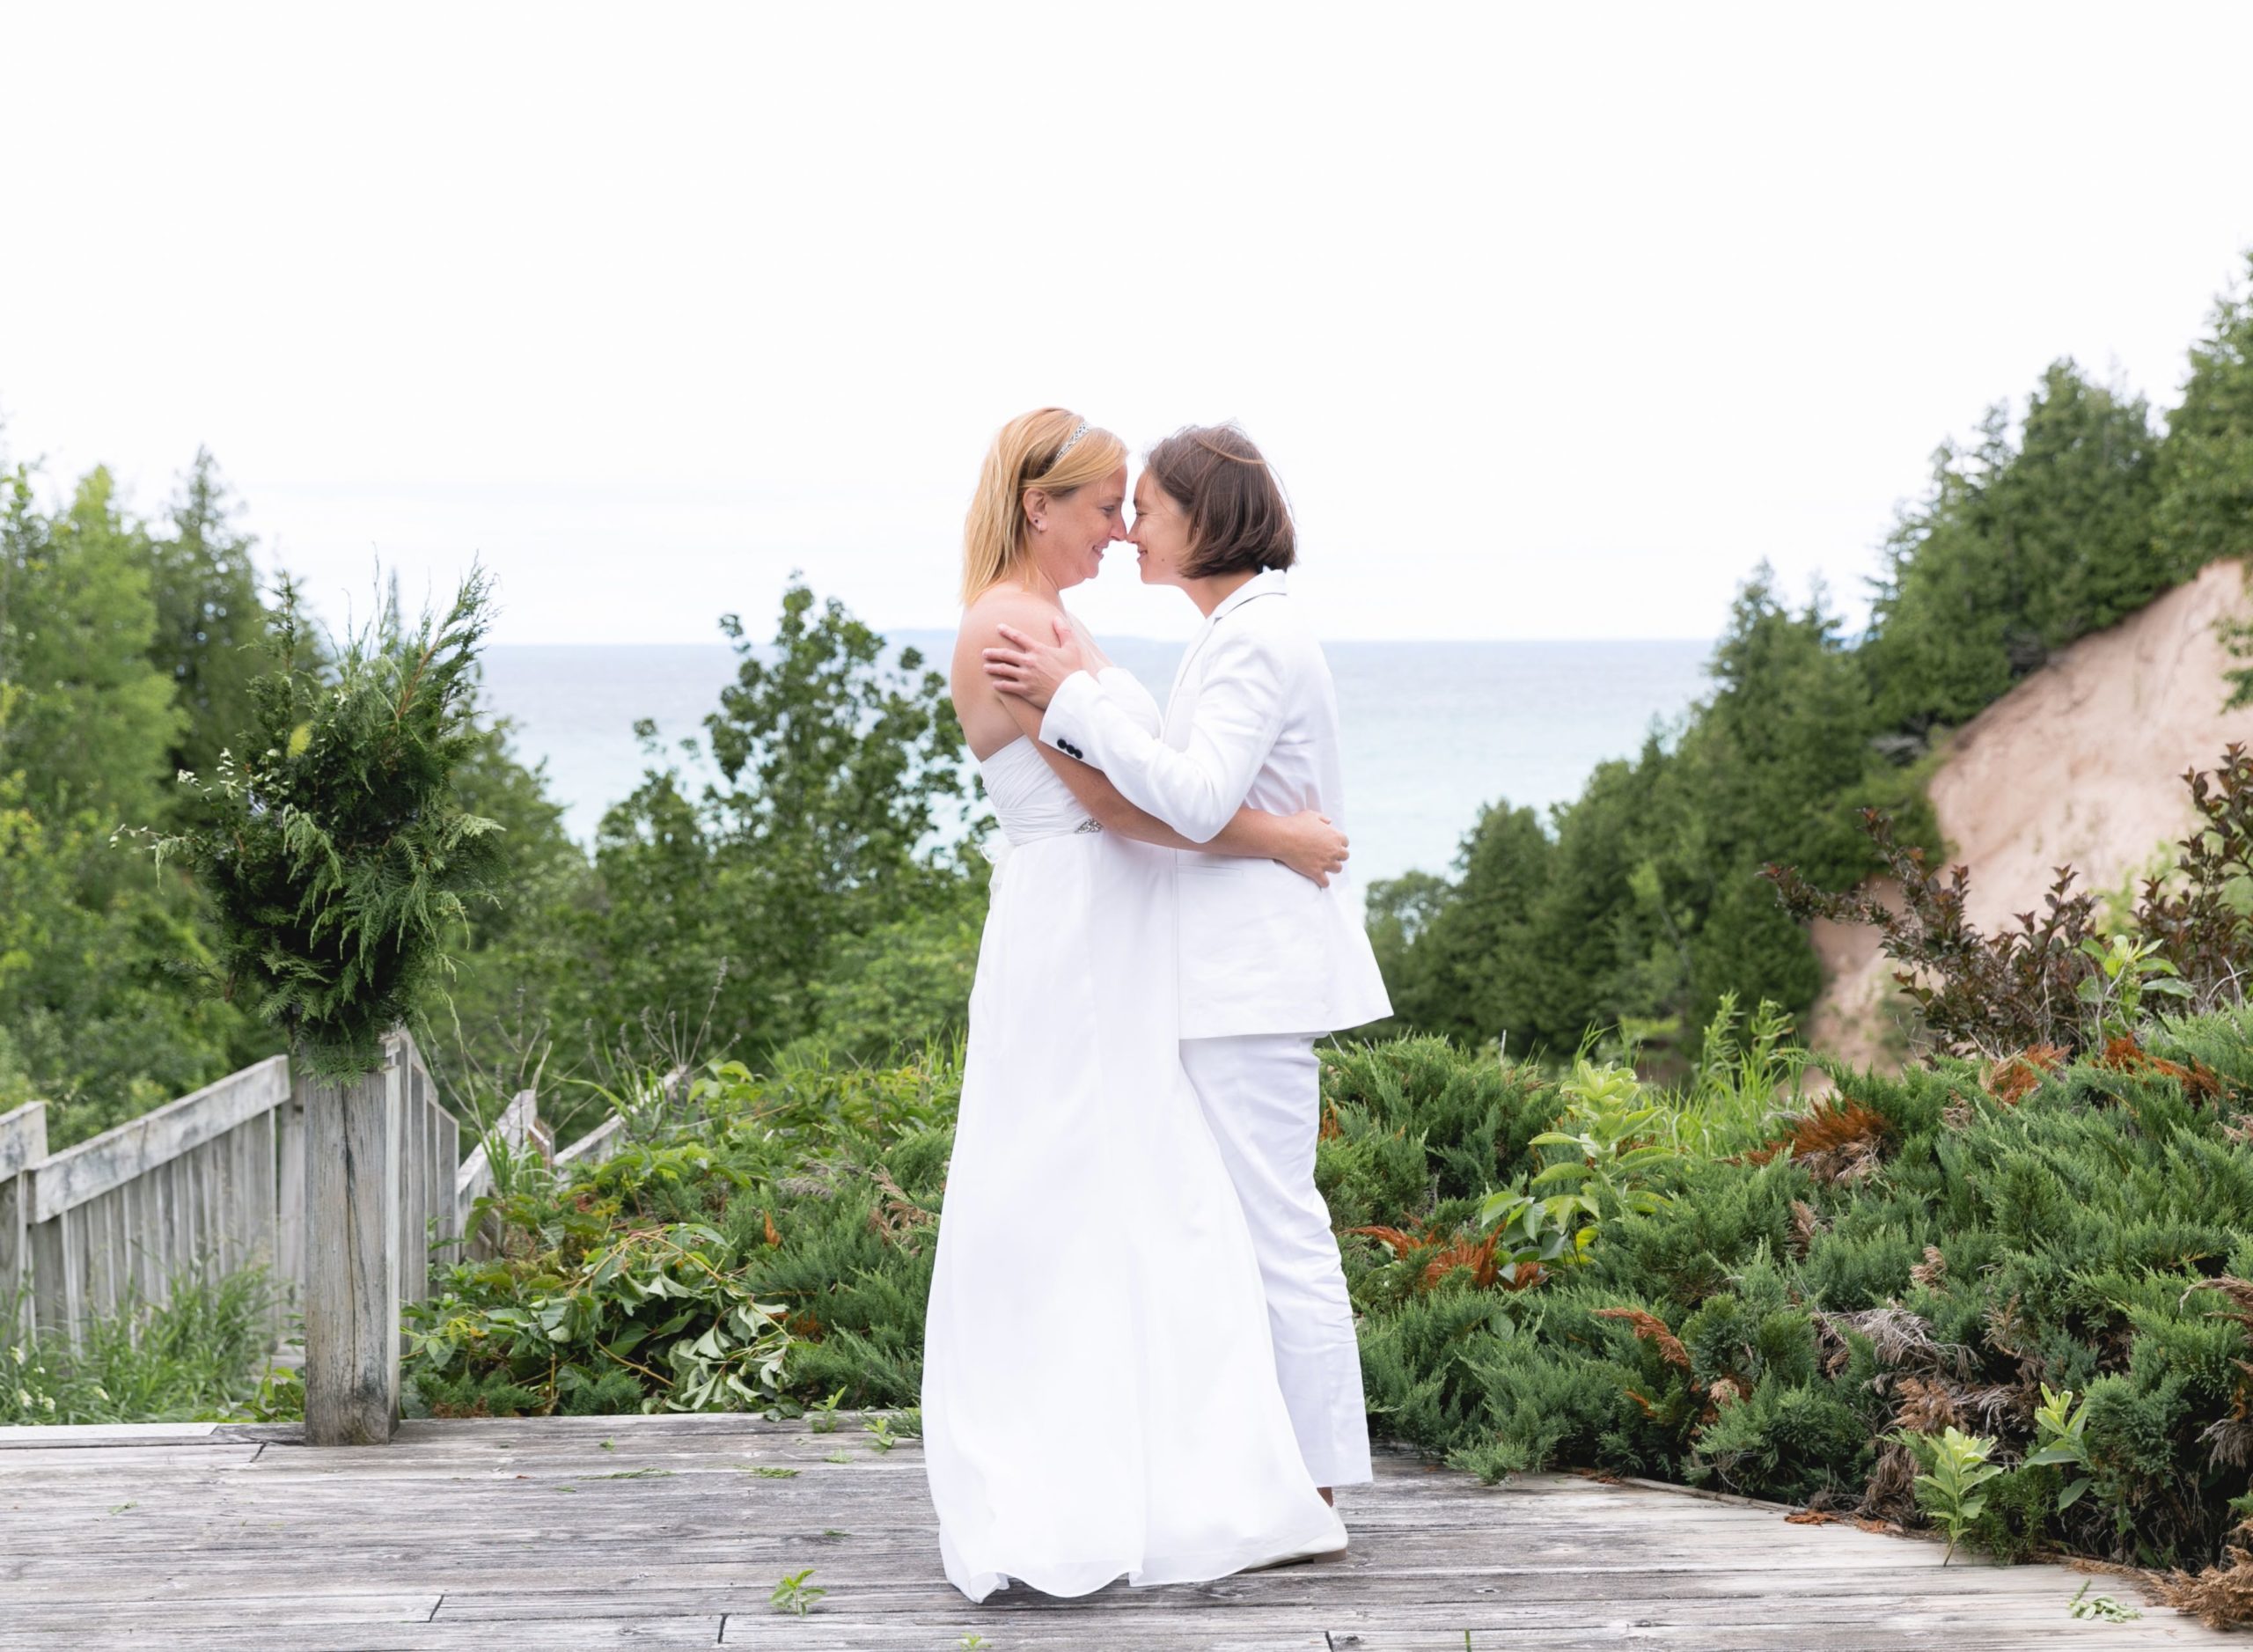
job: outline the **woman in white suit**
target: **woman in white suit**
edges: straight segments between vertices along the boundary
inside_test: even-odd
[[[1003,627],[1007,645],[987,652],[987,672],[1002,692],[1043,709],[1041,743],[1100,770],[1126,798],[1207,849],[1238,808],[1312,809],[1343,826],[1345,812],[1335,691],[1320,649],[1288,599],[1284,574],[1296,561],[1295,532],[1281,488],[1258,448],[1234,425],[1185,429],[1155,446],[1135,486],[1134,531],[1144,582],[1180,587],[1207,618],[1184,656],[1160,732],[1127,716],[1100,690],[1084,641],[1051,617],[1049,630]],[[1182,1059],[1228,1164],[1259,1248],[1280,1378],[1308,1471],[1325,1489],[1371,1478],[1365,1410],[1353,1314],[1328,1215],[1312,1179],[1320,1103],[1315,1038],[1391,1013],[1353,884],[1341,874],[1319,887],[1264,862],[1203,852],[1183,855],[1179,888]]]

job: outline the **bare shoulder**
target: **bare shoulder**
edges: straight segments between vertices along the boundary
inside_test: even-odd
[[[965,609],[961,633],[963,642],[982,648],[1002,642],[998,628],[1004,624],[1046,639],[1052,621],[1064,612],[1052,600],[1013,586],[995,586],[981,595]]]

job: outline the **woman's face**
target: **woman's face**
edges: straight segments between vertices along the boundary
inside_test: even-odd
[[[1123,518],[1127,472],[1123,463],[1111,476],[1062,496],[1030,496],[1036,526],[1033,532],[1034,548],[1042,566],[1060,590],[1094,578],[1099,573],[1103,557],[1110,544],[1126,537]]]
[[[1182,504],[1169,495],[1148,469],[1138,478],[1134,491],[1134,520],[1127,539],[1137,547],[1141,576],[1145,584],[1183,585],[1187,576],[1184,570],[1189,561],[1191,549],[1188,523]]]

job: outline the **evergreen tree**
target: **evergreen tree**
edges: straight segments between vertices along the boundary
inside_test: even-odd
[[[1872,635],[1861,654],[1882,725],[1916,731],[1968,720],[2059,647],[2138,610],[2176,579],[2152,547],[2155,453],[2146,402],[2089,383],[2069,359],[2052,363],[2029,400],[2021,434],[2014,440],[2007,406],[1990,407],[1972,447],[1943,446],[1935,456],[1932,488],[1922,503],[1903,514],[1885,547],[1885,569],[1875,584]]]
[[[2176,582],[2153,548],[2155,443],[2145,400],[2089,383],[2069,359],[2051,364],[2029,400],[2017,450],[1992,489],[1993,536],[2020,569],[2025,627],[2048,652],[2126,618]]]
[[[1763,863],[1780,859],[1824,864],[1849,884],[1874,863],[1841,803],[1874,778],[1874,715],[1864,675],[1818,592],[1797,613],[1785,606],[1765,564],[1740,591],[1711,667],[1716,690],[1684,734],[1669,775],[1669,787],[1687,793],[1677,812],[1677,833],[1655,856],[1655,892],[1684,940],[1690,965],[1686,995],[1670,1007],[1688,1026],[1708,1021],[1721,993],[1734,988],[1750,1002],[1766,995],[1797,1011],[1810,1002],[1819,984],[1807,938],[1781,914],[1757,873]]]
[[[1522,1047],[1535,1037],[1539,1012],[1538,979],[1547,964],[1532,951],[1533,911],[1547,877],[1552,848],[1532,810],[1501,803],[1488,806],[1461,844],[1449,899],[1425,914],[1411,902],[1428,901],[1433,892],[1428,883],[1387,888],[1386,914],[1405,933],[1414,925],[1413,962],[1393,991],[1398,1016],[1407,1024],[1479,1042],[1514,1032],[1513,1047]]]
[[[1545,964],[1533,989],[1537,1008],[1527,1045],[1561,1053],[1576,1047],[1588,1031],[1662,1017],[1679,999],[1688,974],[1687,950],[1661,899],[1655,857],[1678,827],[1679,789],[1670,784],[1671,757],[1654,731],[1636,760],[1599,764],[1579,798],[1554,810],[1555,847],[1548,877],[1536,905],[1530,949]]]
[[[2236,290],[2218,298],[2206,336],[2193,346],[2182,402],[2172,415],[2158,456],[2159,486],[2154,530],[2163,567],[2170,580],[2182,581],[2217,557],[2253,554],[2253,256],[2249,256],[2247,278]]]
[[[170,510],[170,533],[151,538],[149,547],[156,625],[149,657],[172,686],[185,720],[168,759],[171,769],[208,772],[226,744],[253,726],[250,683],[269,664],[270,619],[259,596],[252,552],[254,541],[232,525],[229,493],[209,453],[200,449]]]

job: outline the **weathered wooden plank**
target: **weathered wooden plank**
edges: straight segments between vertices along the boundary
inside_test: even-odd
[[[212,1439],[224,1425],[207,1421],[127,1424],[28,1425],[0,1427],[0,1450],[33,1446],[67,1445],[86,1450],[99,1449],[114,1443],[182,1443]]]
[[[73,1245],[78,1246],[87,1312],[97,1318],[113,1318],[123,1304],[119,1277],[123,1245],[119,1207],[123,1201],[124,1187],[119,1186],[94,1197],[78,1208],[71,1230]]]
[[[221,1630],[254,1626],[260,1629],[341,1626],[393,1626],[427,1623],[440,1603],[440,1594],[393,1590],[356,1592],[295,1592],[286,1595],[237,1593],[222,1601],[187,1599],[172,1595],[152,1600],[115,1600],[99,1597],[11,1604],[5,1628],[11,1634],[84,1633],[92,1617],[106,1634],[143,1633],[166,1630]]]
[[[624,1144],[625,1115],[617,1114],[568,1146],[558,1150],[554,1156],[555,1165],[575,1164],[590,1168],[612,1159]]]
[[[106,1227],[100,1241],[108,1248],[114,1311],[130,1311],[164,1299],[164,1284],[152,1278],[143,1278],[149,1267],[136,1218],[145,1196],[144,1178],[136,1178],[94,1201],[106,1211]]]
[[[275,1274],[285,1297],[285,1313],[296,1313],[302,1305],[305,1265],[305,1114],[307,1079],[294,1075],[288,1099],[275,1110],[276,1237]]]
[[[422,1260],[415,1281],[415,1301],[427,1300],[430,1290],[429,1268],[445,1236],[444,1230],[451,1213],[453,1164],[444,1156],[445,1147],[441,1127],[444,1109],[440,1102],[433,1079],[418,1066],[418,1081],[423,1096],[421,1115],[422,1128],[421,1192]]]
[[[438,1214],[438,1235],[446,1248],[444,1254],[448,1261],[460,1259],[460,1213],[453,1194],[460,1160],[459,1123],[450,1112],[441,1110],[438,1116],[439,1150],[437,1161],[437,1188],[434,1193],[434,1207]]]
[[[158,1168],[156,1176],[164,1191],[167,1214],[165,1266],[168,1274],[187,1267],[194,1258],[198,1226],[196,1179],[192,1164],[185,1157],[173,1159]]]
[[[235,1183],[235,1132],[231,1129],[197,1149],[210,1199],[209,1224],[198,1238],[202,1270],[209,1277],[223,1276],[234,1271],[241,1260],[234,1245],[239,1191]]]
[[[267,1236],[272,1195],[271,1171],[259,1150],[271,1127],[273,1110],[268,1110],[232,1132],[232,1174],[235,1185],[232,1230],[239,1267],[262,1268],[270,1264],[271,1250]]]
[[[164,1276],[159,1265],[160,1242],[151,1230],[149,1220],[155,1203],[153,1177],[143,1176],[121,1186],[109,1198],[121,1207],[121,1224],[124,1242],[121,1270],[129,1294],[136,1302],[150,1303],[161,1300]]]
[[[102,1640],[103,1647],[166,1652],[423,1652],[429,1648],[472,1648],[475,1652],[493,1652],[492,1628],[479,1625],[444,1626],[434,1623],[422,1626],[292,1626],[283,1628],[128,1632]],[[542,1652],[573,1652],[622,1646],[709,1647],[717,1643],[719,1625],[716,1619],[609,1619],[589,1625],[556,1624],[543,1626],[536,1643]]]
[[[200,1278],[209,1280],[227,1272],[232,1259],[226,1245],[231,1230],[231,1203],[229,1168],[231,1132],[197,1148],[190,1156],[197,1176],[202,1212],[194,1242],[194,1254],[187,1261]]]
[[[985,1612],[1016,1626],[1070,1619],[1092,1609],[1119,1626],[1238,1621],[1268,1613],[1311,1615],[1334,1623],[1441,1623],[1454,1626],[1566,1626],[1603,1618],[1767,1625],[1782,1633],[1794,1626],[1915,1612],[1938,1622],[1993,1626],[2069,1624],[2063,1605],[2083,1579],[2066,1576],[2044,1597],[1993,1597],[1835,1588],[1819,1578],[1778,1580],[1772,1594],[1686,1599],[1625,1588],[1633,1575],[1622,1573],[1535,1598],[1453,1599],[1447,1592],[1457,1580],[1441,1575],[1422,1580],[1425,1590],[1368,1588],[1361,1579],[1344,1579],[1327,1594],[1208,1595],[1201,1586],[1110,1590],[1081,1603],[1028,1595],[996,1597]],[[841,1563],[834,1549],[810,1538],[785,1556],[764,1553],[696,1568],[646,1561],[653,1544],[649,1535],[618,1530],[574,1559],[555,1542],[502,1543],[485,1533],[486,1560],[476,1567],[430,1565],[430,1546],[405,1542],[392,1551],[349,1550],[334,1555],[325,1575],[318,1555],[305,1552],[304,1530],[287,1565],[270,1572],[236,1568],[178,1569],[165,1575],[168,1594],[187,1586],[201,1598],[283,1591],[293,1583],[317,1593],[340,1568],[365,1573],[372,1565],[459,1602],[482,1596],[502,1603],[496,1610],[463,1613],[488,1619],[537,1616],[539,1595],[573,1615],[598,1615],[576,1597],[597,1594],[617,1613],[716,1605],[723,1591],[811,1565],[839,1606],[865,1621],[928,1624],[936,1615],[967,1607],[943,1582],[928,1549],[914,1563],[919,1580],[877,1589]],[[178,1563],[162,1549],[140,1557],[103,1546],[99,1567],[11,1573],[10,1590],[34,1590],[38,1598],[121,1597],[135,1574]],[[136,1509],[107,1523],[122,1531],[142,1517]],[[236,1532],[215,1525],[209,1539],[229,1544]],[[1798,1644],[1780,1632],[1767,1645]]]
[[[402,1304],[421,1299],[420,1281],[426,1264],[424,1231],[422,1224],[423,1179],[422,1143],[424,1140],[422,1110],[415,1067],[409,1062],[398,1068],[401,1098],[398,1216],[393,1239],[399,1249],[399,1289]]]
[[[287,1060],[278,1055],[48,1157],[38,1167],[38,1192],[32,1219],[43,1222],[231,1130],[246,1120],[278,1105],[287,1091]]]
[[[2032,1652],[2035,1648],[2224,1644],[2165,1613],[2125,1626],[2074,1623],[2063,1604],[2084,1579],[2057,1568],[1937,1567],[1940,1549],[1837,1526],[1788,1526],[1779,1509],[1564,1477],[1531,1477],[1492,1489],[1388,1453],[1373,1484],[1340,1494],[1354,1546],[1344,1559],[1158,1590],[1109,1589],[1078,1602],[1007,1594],[974,1609],[943,1582],[915,1443],[878,1454],[848,1428],[830,1435],[736,1416],[408,1422],[391,1447],[315,1451],[223,1435],[54,1454],[132,1465],[116,1474],[52,1468],[33,1456],[0,1494],[0,1625],[23,1603],[99,1631],[99,1643],[227,1646],[599,1645],[700,1631],[733,1644],[881,1652],[953,1646],[975,1633],[999,1651],[1320,1646],[1392,1652],[1437,1646],[1581,1649],[1642,1642],[1710,1652],[1724,1647],[1844,1652],[1974,1643],[1984,1652]],[[327,1619],[283,1603],[335,1596],[341,1575],[380,1597],[436,1597],[434,1620],[420,1626]],[[808,1566],[830,1595],[803,1621],[767,1611],[764,1593],[782,1573]],[[796,1478],[767,1479],[735,1468],[731,1460],[801,1468]],[[143,1631],[165,1604],[175,1617]]]
[[[473,1146],[457,1172],[454,1198],[459,1231],[466,1237],[463,1255],[482,1259],[494,1253],[488,1237],[478,1228],[473,1207],[475,1200],[494,1190],[495,1179],[488,1152],[488,1138],[495,1138],[511,1150],[520,1149],[533,1135],[537,1114],[536,1092],[527,1090],[516,1094],[489,1131]]]
[[[280,1114],[289,1104],[264,1114],[250,1127],[251,1140],[249,1172],[254,1196],[253,1218],[257,1259],[265,1271],[268,1288],[268,1342],[278,1341],[286,1321],[287,1277],[282,1271],[279,1197],[279,1169]]]
[[[297,1528],[297,1546],[267,1549],[271,1567],[205,1561],[229,1553],[244,1529],[224,1522],[189,1530],[175,1516],[169,1526],[187,1546],[113,1547],[111,1536],[150,1520],[137,1505],[84,1531],[76,1570],[66,1557],[32,1555],[0,1565],[0,1623],[13,1599],[135,1598],[158,1590],[219,1600],[233,1594],[318,1592],[347,1575],[442,1592],[455,1599],[478,1594],[519,1603],[534,1595],[603,1594],[619,1612],[663,1611],[673,1601],[709,1602],[716,1592],[811,1567],[835,1601],[863,1620],[917,1623],[965,1604],[943,1580],[931,1550],[898,1562],[914,1568],[912,1586],[899,1572],[878,1588],[811,1532],[784,1553],[767,1548],[694,1565],[657,1558],[663,1536],[614,1529],[571,1561],[553,1538],[505,1544],[487,1531],[474,1563],[453,1554],[444,1562],[407,1538],[392,1548],[346,1547],[326,1560],[308,1549],[309,1526]],[[1833,1580],[1803,1573],[1779,1579],[1772,1595],[1670,1596],[1634,1587],[1634,1574],[1625,1571],[1588,1577],[1579,1590],[1472,1599],[1453,1594],[1456,1577],[1342,1579],[1327,1590],[1212,1594],[1193,1584],[1137,1590],[1116,1584],[1094,1599],[1118,1623],[1212,1621],[1242,1612],[1302,1612],[1400,1624],[1439,1622],[1457,1627],[1584,1622],[1599,1612],[1634,1619],[1769,1623],[1779,1630],[1863,1611],[1873,1602],[1994,1626],[2073,1622],[2064,1608],[2086,1578],[2068,1575],[2044,1594],[1928,1596],[1894,1579]],[[1018,1623],[1068,1616],[1080,1604],[1028,1595],[990,1604]],[[2128,1586],[2100,1579],[2094,1588],[2133,1601]],[[2154,1625],[2184,1626],[2161,1613]],[[1770,1645],[1794,1644],[1782,1633]]]
[[[399,1204],[400,1071],[394,1062],[378,1073],[335,1085],[317,1085],[308,1093],[306,1115],[308,1236],[305,1328],[306,1438],[323,1446],[380,1443],[389,1439],[397,1417],[400,1375]]]
[[[766,1612],[730,1615],[726,1620],[723,1646],[789,1648],[793,1652],[924,1652],[965,1644],[961,1636],[976,1634],[998,1652],[1465,1652],[1464,1631],[1459,1627],[1391,1630],[1374,1626],[1330,1631],[1288,1622],[1264,1629],[1258,1619],[1240,1622],[1233,1613],[1196,1625],[1122,1625],[1093,1614],[1084,1622],[1025,1626],[986,1614],[928,1626],[862,1621],[818,1609],[804,1622]],[[1962,1642],[1920,1629],[1897,1631],[1841,1625],[1817,1630],[1792,1628],[1765,1634],[1763,1625],[1686,1633],[1600,1622],[1577,1630],[1499,1628],[1477,1632],[1469,1645],[1482,1652],[1528,1648],[1532,1652],[1596,1652],[1628,1645],[1659,1645],[1692,1652],[1743,1652],[1751,1648],[1788,1648],[1790,1652],[1906,1652],[1907,1648],[1955,1648]],[[2064,1633],[2048,1629],[2014,1635],[1979,1634],[1979,1652],[2051,1652],[2066,1646],[2099,1652],[2158,1644],[2143,1639],[2128,1641],[2089,1632],[2093,1626],[2068,1623]]]
[[[47,1102],[34,1099],[0,1115],[0,1180],[11,1179],[26,1167],[39,1164],[47,1157]]]
[[[32,1264],[33,1308],[36,1324],[41,1335],[59,1338],[70,1346],[77,1345],[82,1317],[77,1253],[69,1230],[74,1221],[73,1213],[68,1212],[30,1226],[28,1244]]]
[[[420,1219],[417,1229],[420,1259],[414,1283],[414,1300],[427,1300],[430,1292],[429,1274],[452,1195],[452,1164],[441,1162],[444,1146],[439,1127],[444,1111],[434,1078],[418,1063],[416,1070],[420,1094]]]
[[[29,1446],[0,1453],[0,1475],[13,1480],[20,1476],[92,1474],[119,1476],[171,1467],[188,1467],[201,1472],[217,1467],[249,1464],[264,1447],[252,1443],[113,1443],[94,1450],[74,1446]]]

